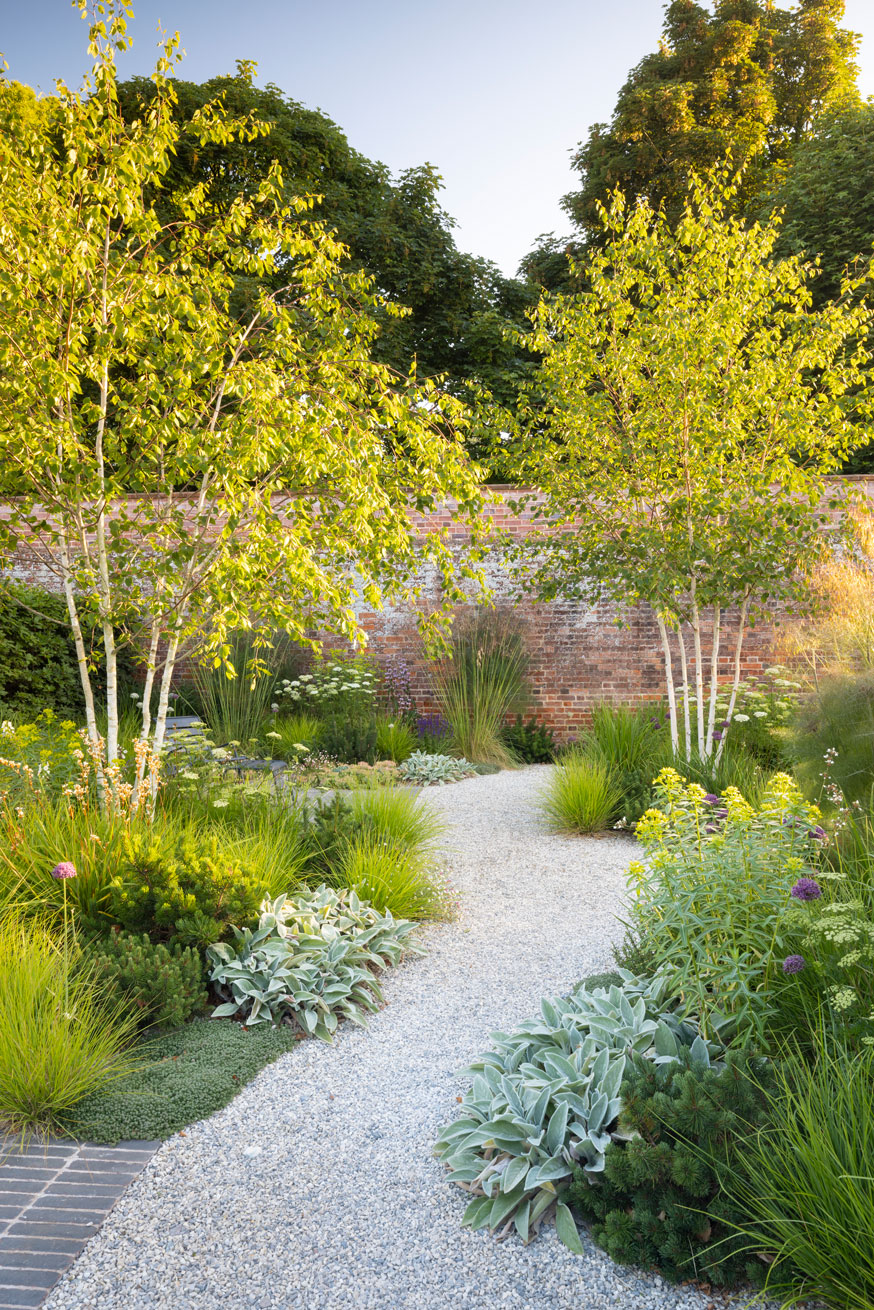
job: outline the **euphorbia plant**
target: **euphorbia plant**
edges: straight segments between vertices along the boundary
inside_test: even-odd
[[[461,515],[474,516],[480,501],[477,476],[456,434],[465,412],[432,386],[401,378],[371,359],[377,306],[365,277],[344,271],[342,247],[319,227],[290,221],[309,209],[311,197],[286,202],[278,169],[268,171],[256,196],[234,200],[218,215],[200,185],[175,196],[175,218],[164,222],[151,201],[166,178],[182,130],[173,118],[176,36],[167,42],[153,77],[157,90],[136,122],[118,113],[115,55],[127,48],[125,0],[95,5],[89,45],[94,69],[78,95],[60,84],[49,131],[22,120],[14,135],[0,131],[0,460],[8,505],[0,523],[0,563],[26,547],[63,587],[79,661],[90,741],[108,767],[119,755],[116,646],[120,636],[144,649],[146,668],[134,806],[143,798],[149,761],[161,750],[174,667],[187,649],[229,667],[230,635],[237,629],[282,630],[303,641],[316,629],[361,637],[355,604],[418,596],[428,561],[437,571],[447,606],[461,597],[460,579],[473,573],[439,530],[418,538],[412,516],[452,497]],[[217,101],[185,126],[205,144],[251,138],[268,130],[254,121],[233,121]],[[96,614],[105,649],[107,732],[102,742],[82,618]]]
[[[827,551],[825,527],[840,527],[843,502],[826,480],[867,437],[871,405],[868,338],[873,310],[864,293],[868,270],[845,286],[845,297],[814,311],[810,287],[817,271],[797,258],[775,258],[780,218],[749,226],[730,216],[737,183],[720,176],[692,184],[684,212],[674,226],[644,201],[629,209],[619,194],[603,216],[604,241],[579,270],[584,292],[541,301],[528,345],[544,356],[527,423],[501,445],[517,484],[535,489],[519,499],[545,531],[509,543],[523,586],[541,599],[606,599],[620,606],[648,605],[658,625],[664,658],[672,744],[690,757],[720,755],[722,729],[732,718],[747,626],[757,618],[805,608],[811,565]],[[717,697],[726,666],[732,671],[727,714],[717,723]]]

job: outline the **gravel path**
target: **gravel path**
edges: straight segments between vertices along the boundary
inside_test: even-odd
[[[621,933],[615,919],[631,849],[627,838],[579,839],[551,836],[541,829],[533,799],[546,771],[537,767],[466,781],[425,795],[450,823],[446,850],[463,906],[458,922],[424,929],[429,954],[385,975],[386,1006],[363,1031],[346,1024],[332,1046],[307,1041],[268,1068],[223,1111],[166,1142],[47,1301],[48,1310],[98,1306],[103,1310],[298,1308],[400,1310],[513,1307],[518,1310],[707,1310],[711,1297],[613,1264],[587,1242],[585,1258],[570,1255],[547,1229],[528,1248],[459,1227],[467,1195],[446,1182],[444,1168],[430,1155],[437,1128],[455,1115],[460,1084],[454,1073],[489,1045],[490,1030],[512,1026],[535,1010],[542,995],[569,988],[582,974],[609,967],[611,944]]]

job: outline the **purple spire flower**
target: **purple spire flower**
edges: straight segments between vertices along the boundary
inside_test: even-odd
[[[790,975],[799,973],[805,968],[806,962],[803,956],[799,954],[794,954],[785,958],[783,962],[782,967],[784,973]]]
[[[807,877],[800,877],[791,889],[791,895],[795,898],[801,901],[810,901],[818,899],[822,895],[820,885],[814,879]]]
[[[67,861],[58,863],[51,871],[51,876],[57,880],[63,880],[75,877],[77,876],[77,870],[72,862]]]

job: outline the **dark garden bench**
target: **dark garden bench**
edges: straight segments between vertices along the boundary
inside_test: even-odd
[[[197,716],[172,716],[167,718],[165,728],[165,749],[168,755],[206,742],[206,724]],[[239,780],[243,780],[244,774],[252,772],[270,772],[277,792],[282,789],[287,762],[278,760],[264,760],[231,753],[227,758],[216,761],[226,770],[235,772]]]

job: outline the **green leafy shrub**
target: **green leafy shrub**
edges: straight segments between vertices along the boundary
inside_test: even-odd
[[[213,835],[207,834],[197,842],[192,834],[185,834],[174,845],[156,833],[134,834],[125,841],[124,856],[109,889],[109,911],[113,920],[129,932],[148,934],[154,941],[171,940],[202,947],[228,935],[232,924],[254,923],[266,892],[265,879],[241,859],[224,849]]]
[[[801,684],[784,666],[774,666],[765,670],[760,677],[743,680],[738,685],[734,711],[727,732],[727,747],[742,750],[768,772],[789,768],[791,764],[788,727],[798,708]],[[728,709],[728,695],[726,691],[717,703],[717,713],[720,717]]]
[[[376,746],[379,759],[389,759],[399,764],[405,761],[417,747],[417,734],[408,723],[398,719],[390,720],[383,718],[378,721]]]
[[[45,709],[33,721],[14,724],[7,719],[0,723],[0,795],[13,804],[28,805],[37,799],[56,799],[82,779],[84,742],[73,720],[59,719],[52,709]]]
[[[633,894],[628,924],[639,947],[669,969],[706,1031],[745,1040],[754,1032],[761,1040],[774,1010],[774,986],[783,975],[793,903],[791,891],[797,880],[809,873],[818,844],[818,811],[804,802],[794,782],[785,773],[773,776],[757,809],[730,787],[721,798],[685,781],[673,770],[665,769],[657,780],[658,809],[648,810],[637,825],[637,835],[647,854],[647,863],[635,861],[629,867],[629,886]]]
[[[622,1106],[620,1088],[632,1052],[661,1065],[688,1058],[695,1067],[707,1068],[717,1048],[705,1042],[692,1024],[682,1020],[668,977],[643,981],[623,972],[621,984],[605,989],[580,986],[570,997],[542,1000],[540,1015],[509,1033],[494,1033],[495,1048],[466,1069],[473,1084],[462,1100],[461,1117],[442,1129],[434,1150],[450,1168],[449,1178],[475,1194],[462,1220],[472,1227],[517,1232],[526,1243],[555,1206],[558,1235],[572,1250],[582,1250],[571,1214],[558,1198],[562,1195],[576,1166],[593,1178],[601,1174]]]
[[[141,1024],[165,1027],[179,1027],[207,1002],[200,954],[190,946],[154,944],[146,933],[140,936],[113,929],[107,938],[100,940],[92,949],[95,976],[107,993],[136,1008]]]
[[[582,752],[573,751],[566,754],[554,768],[542,793],[541,806],[549,824],[558,831],[581,834],[603,831],[616,813],[622,798],[621,791],[609,767],[598,758],[593,758]]]
[[[846,1310],[869,1310],[874,1302],[874,1165],[874,1046],[853,1052],[821,1031],[818,1054],[814,1062],[797,1056],[777,1066],[777,1090],[770,1107],[770,1124],[749,1141],[743,1153],[743,1171],[727,1179],[732,1199],[744,1214],[739,1227],[751,1253],[764,1252],[770,1261],[765,1285],[767,1293],[780,1296],[783,1305],[797,1305],[810,1299]]]
[[[96,988],[93,970],[88,968],[72,938],[55,939],[41,925],[7,914],[0,922],[0,1120],[16,1131],[57,1129],[63,1116],[87,1095],[117,1079],[130,1070],[136,1062],[126,1048],[136,1029],[136,1018],[122,1001],[111,1001]]]
[[[348,844],[366,829],[367,821],[360,809],[354,810],[350,800],[336,793],[330,799],[319,802],[310,810],[306,834],[309,868],[324,878],[334,881],[333,870],[337,867]]]
[[[322,750],[327,756],[342,763],[375,763],[378,757],[378,725],[375,719],[344,718],[332,714],[323,721],[320,732],[319,743]]]
[[[530,662],[521,631],[512,612],[478,608],[458,621],[453,632],[449,656],[434,666],[434,690],[442,715],[450,726],[452,745],[456,752],[474,761],[508,767],[516,761],[501,737],[507,715],[521,710],[528,698],[527,675]]]
[[[267,1022],[290,1023],[306,1035],[330,1041],[341,1017],[362,1024],[365,1012],[376,1011],[383,995],[372,970],[398,963],[405,953],[420,954],[424,949],[408,939],[414,924],[384,916],[360,900],[353,890],[335,891],[323,886],[310,895],[301,895],[289,903],[284,896],[263,904],[257,930],[234,928],[235,947],[218,942],[207,949],[211,980],[220,996],[229,997],[213,1012],[213,1018],[239,1016],[249,1025]]]
[[[63,596],[40,588],[4,581],[0,599],[0,709],[5,716],[10,712],[34,717],[49,707],[57,716],[76,718],[84,714],[84,700],[66,602]],[[92,682],[96,697],[104,689],[102,640],[95,626],[85,624],[84,635],[93,669]],[[119,674],[122,681],[134,680],[136,667],[129,649],[122,645],[118,649]]]
[[[532,717],[524,722],[522,715],[518,714],[513,725],[503,727],[501,735],[504,743],[518,761],[530,764],[550,763],[555,760],[557,747],[554,736],[549,728]]]
[[[122,1140],[151,1140],[165,1138],[223,1108],[266,1065],[293,1048],[300,1037],[291,1028],[260,1025],[250,1029],[229,1021],[195,1019],[177,1031],[144,1039],[134,1052],[140,1066],[100,1091],[85,1096],[61,1122],[67,1131],[93,1142],[114,1144]]]
[[[754,1276],[760,1283],[765,1271],[733,1228],[743,1212],[722,1195],[723,1183],[735,1174],[748,1137],[766,1123],[773,1078],[765,1061],[755,1061],[751,1080],[749,1056],[729,1054],[723,1067],[713,1068],[691,1064],[684,1054],[680,1061],[658,1065],[636,1056],[628,1063],[619,1094],[623,1104],[619,1132],[606,1147],[603,1172],[596,1181],[580,1169],[575,1170],[568,1203],[591,1229],[593,1238],[616,1261],[657,1269],[673,1282],[696,1278],[724,1288]]]
[[[400,776],[404,782],[415,785],[426,786],[441,785],[457,782],[474,774],[475,770],[467,760],[446,755],[428,753],[424,751],[415,751],[400,766]]]

